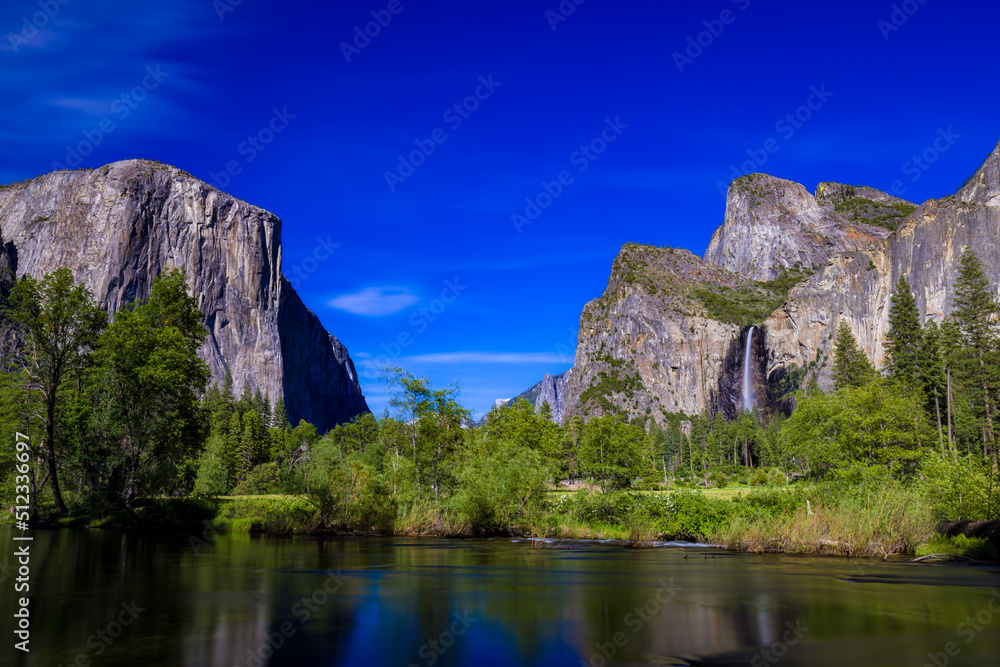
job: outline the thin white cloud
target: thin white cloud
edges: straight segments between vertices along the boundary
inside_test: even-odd
[[[399,361],[408,362],[446,365],[451,364],[479,363],[486,364],[506,364],[510,363],[529,364],[533,363],[544,364],[566,363],[566,356],[555,352],[525,353],[463,351],[465,352],[435,353],[405,357]]]
[[[419,301],[419,297],[400,287],[369,287],[355,293],[341,295],[328,301],[327,305],[332,308],[345,311],[357,315],[377,317],[393,314],[405,309]]]
[[[111,108],[111,102],[102,99],[84,98],[77,97],[73,98],[60,98],[52,99],[49,103],[53,106],[69,109],[82,111],[89,114],[97,116],[110,114]]]

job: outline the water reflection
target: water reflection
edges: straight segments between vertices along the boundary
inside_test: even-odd
[[[547,545],[543,550],[505,540],[332,539],[272,539],[239,535],[220,536],[201,548],[186,535],[144,535],[64,530],[36,533],[32,549],[32,639],[30,656],[3,648],[4,664],[29,665],[95,664],[108,665],[342,665],[381,666],[493,665],[748,664],[767,649],[785,665],[923,664],[950,641],[961,643],[961,653],[950,664],[989,664],[1000,651],[1000,615],[968,644],[955,631],[961,622],[988,606],[992,589],[1000,586],[997,569],[856,562],[836,559],[736,555],[709,549],[625,550],[615,545],[572,542]],[[10,619],[15,608],[12,580],[0,586],[2,617]],[[141,610],[129,626],[115,625],[125,603]],[[8,563],[13,549],[9,530],[0,531]]]

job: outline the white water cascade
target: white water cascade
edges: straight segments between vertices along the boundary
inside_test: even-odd
[[[743,367],[742,392],[742,406],[745,411],[753,411],[752,381],[751,376],[751,357],[753,338],[755,327],[751,326],[747,334]]]

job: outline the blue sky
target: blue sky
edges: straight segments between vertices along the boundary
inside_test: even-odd
[[[927,1],[814,3],[733,0],[687,3],[549,0],[494,3],[415,0],[278,3],[254,0],[155,0],[139,3],[104,0],[12,0],[0,8],[1,182],[15,181],[53,170],[55,164],[95,166],[141,156],[175,165],[283,218],[284,270],[331,332],[346,344],[361,371],[370,406],[380,412],[387,398],[372,369],[380,354],[440,387],[461,383],[461,402],[478,412],[569,366],[582,305],[601,294],[617,250],[627,241],[683,247],[701,255],[724,214],[723,190],[736,170],[764,171],[808,186],[831,180],[897,190],[913,202],[953,193],[1000,139],[997,34],[1000,10],[996,3]]]

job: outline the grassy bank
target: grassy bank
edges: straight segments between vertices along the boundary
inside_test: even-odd
[[[878,485],[839,489],[819,485],[796,487],[656,491],[604,494],[595,491],[549,492],[540,511],[497,534],[528,538],[619,540],[628,546],[647,547],[660,540],[680,540],[717,544],[731,550],[755,553],[819,554],[886,558],[893,555],[953,554],[981,559],[996,557],[986,540],[936,536],[931,509],[918,493],[900,486]],[[397,509],[389,525],[366,530],[323,523],[319,508],[306,496],[264,495],[208,498],[146,498],[130,510],[119,510],[100,518],[81,515],[60,520],[55,525],[65,526],[202,533],[208,526],[213,532],[258,533],[274,535],[311,534],[374,534],[404,536],[467,537],[487,535],[446,503],[418,501]]]

